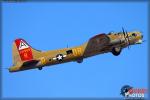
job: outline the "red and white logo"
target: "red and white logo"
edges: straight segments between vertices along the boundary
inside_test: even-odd
[[[29,46],[25,40],[21,39],[16,39],[15,42],[16,45],[20,55],[22,61],[32,60],[33,59],[31,47]]]
[[[18,49],[20,50],[25,49],[30,47],[24,42],[22,41],[24,40],[20,40],[20,44]]]
[[[144,100],[142,99],[146,97],[145,94],[147,93],[147,89],[145,88],[134,88],[128,85],[126,85],[121,88],[121,93],[120,94],[125,97],[125,99],[133,100],[134,99],[135,100],[140,99]]]

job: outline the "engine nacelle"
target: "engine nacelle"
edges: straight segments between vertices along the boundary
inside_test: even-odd
[[[112,50],[112,54],[116,56],[118,56],[121,52],[121,47],[114,47]]]
[[[112,40],[110,43],[111,45],[115,45],[123,43],[122,42],[122,40],[118,39],[114,39],[116,40]]]

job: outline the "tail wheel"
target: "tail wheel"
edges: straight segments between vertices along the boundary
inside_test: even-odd
[[[121,47],[114,47],[112,50],[112,54],[116,56],[118,56],[121,52]]]

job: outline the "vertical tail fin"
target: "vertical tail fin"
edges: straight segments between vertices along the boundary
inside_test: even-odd
[[[18,63],[22,63],[28,61],[35,59],[34,58],[35,53],[39,53],[40,52],[33,49],[32,48],[24,39],[19,39],[21,38],[17,39],[14,41],[12,50],[13,56],[13,64],[16,65]]]

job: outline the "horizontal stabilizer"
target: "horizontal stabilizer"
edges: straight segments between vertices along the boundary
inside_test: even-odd
[[[27,67],[36,65],[39,61],[40,60],[28,60],[30,61],[23,62],[22,67]]]

